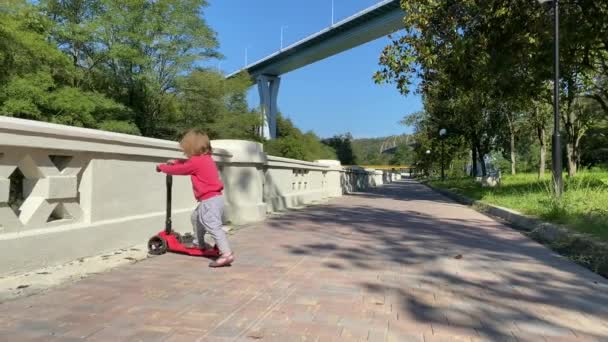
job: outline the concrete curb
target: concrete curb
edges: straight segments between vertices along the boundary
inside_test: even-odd
[[[448,190],[435,187],[425,182],[420,183],[434,191],[459,203],[470,206],[475,210],[482,213],[505,221],[514,228],[523,232],[534,240],[547,246],[559,253],[584,266],[596,273],[608,278],[608,244],[598,241],[594,238],[586,234],[575,232],[565,227],[543,221],[537,218],[528,216],[513,210],[481,202],[453,192]]]
[[[527,232],[531,232],[540,226],[550,226],[554,229],[566,229],[556,225],[544,222],[536,218],[530,217],[513,210],[506,208],[492,205],[476,200],[471,199],[462,195],[443,189],[435,187],[427,183],[421,183],[434,191],[459,203],[473,207],[477,211],[506,221],[515,228]]]

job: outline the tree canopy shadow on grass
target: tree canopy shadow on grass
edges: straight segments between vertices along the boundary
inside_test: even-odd
[[[459,206],[423,186],[412,182],[399,182],[373,190],[369,193],[359,193],[328,204],[290,213],[266,222],[270,227],[288,234],[307,234],[306,243],[282,245],[289,254],[325,257],[324,265],[329,272],[382,272],[393,269],[400,280],[381,279],[377,281],[361,280],[358,285],[368,293],[391,295],[398,300],[400,313],[413,317],[419,322],[465,329],[474,329],[480,335],[494,339],[513,339],[512,330],[539,329],[544,335],[573,333],[600,339],[608,339],[608,281],[601,277],[563,258],[525,236],[512,232],[505,234],[500,232],[508,227],[477,215],[474,219],[452,217],[448,219],[435,217],[426,206]],[[586,331],[572,317],[594,317],[602,327],[600,336]],[[461,261],[459,256],[477,268],[464,273],[438,266]],[[452,303],[427,302],[422,299],[439,293],[448,297]],[[559,321],[554,320],[556,311],[568,315]]]

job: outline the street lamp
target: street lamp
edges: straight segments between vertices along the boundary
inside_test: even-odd
[[[552,2],[554,13],[554,97],[553,101],[554,107],[554,130],[552,138],[552,166],[554,189],[556,197],[561,197],[563,191],[562,168],[561,139],[559,125],[560,116],[559,111],[559,30],[559,0],[536,0],[540,3],[543,4],[547,2]]]
[[[281,46],[280,44],[281,51],[283,48],[283,43],[284,29],[288,28],[288,26],[284,25],[282,26],[281,27]]]
[[[445,176],[444,155],[444,142],[447,131],[445,128],[441,128],[443,129],[440,129],[439,134],[441,142],[441,178],[443,182],[445,180]]]
[[[251,46],[252,48],[252,45],[247,45],[245,48],[245,69],[248,65],[248,51]]]
[[[427,154],[426,163],[426,171],[429,178],[431,176],[430,171],[431,163],[429,159],[431,152],[430,150],[426,150],[426,156]]]

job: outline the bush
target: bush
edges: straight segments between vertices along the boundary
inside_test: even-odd
[[[277,120],[277,139],[271,140],[264,142],[264,147],[267,154],[280,157],[311,161],[322,159],[336,159],[336,153],[334,149],[322,143],[319,138],[312,132],[308,132],[304,134],[288,119],[283,118],[279,113]]]
[[[135,135],[141,135],[139,128],[134,123],[125,121],[112,120],[108,120],[103,122],[99,125],[99,129],[112,132],[128,134]]]
[[[431,182],[435,186],[440,187],[483,202],[517,210],[525,214],[535,216],[552,223],[563,224],[577,231],[595,236],[601,240],[608,241],[608,211],[605,204],[608,200],[608,173],[596,172],[581,172],[575,178],[564,178],[565,191],[561,199],[556,199],[552,194],[552,182],[549,177],[543,180],[539,180],[536,174],[503,175],[501,185],[495,188],[483,188],[471,178],[449,179],[445,182],[437,181]]]

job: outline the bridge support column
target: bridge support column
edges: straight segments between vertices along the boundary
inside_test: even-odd
[[[277,135],[277,115],[278,111],[277,102],[278,93],[280,82],[280,78],[276,76],[262,75],[257,77],[257,82],[260,98],[260,105],[262,113],[262,125],[259,132],[261,136],[267,139],[275,139]]]

